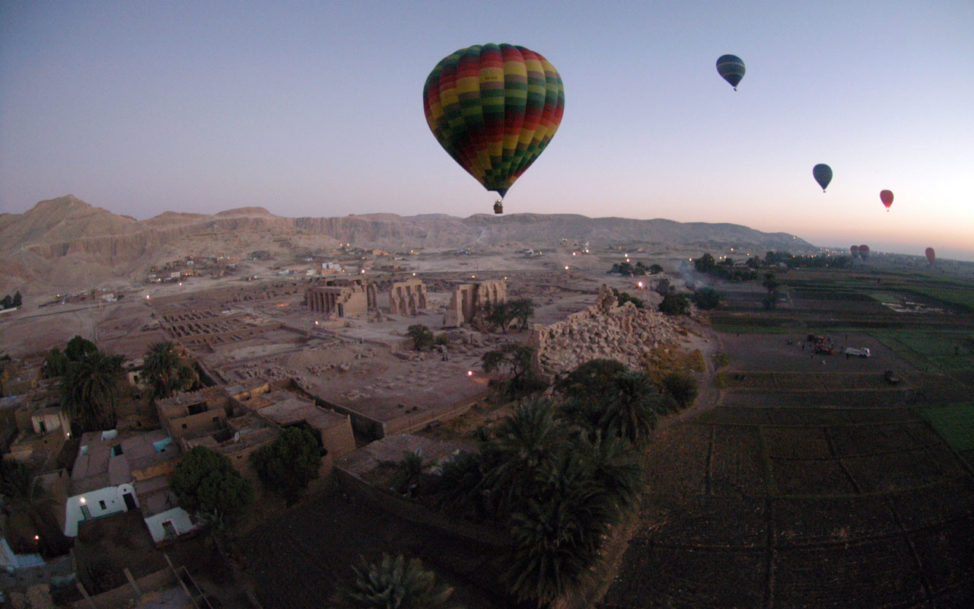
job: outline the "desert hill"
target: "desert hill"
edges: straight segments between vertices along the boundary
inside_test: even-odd
[[[356,215],[334,218],[288,218],[276,216],[260,206],[222,211],[214,215],[166,212],[143,222],[90,205],[71,195],[40,202],[23,214],[0,214],[0,293],[33,286],[69,288],[127,282],[143,275],[151,265],[186,256],[245,256],[256,250],[266,250],[277,256],[329,251],[344,241],[360,247],[397,251],[418,248],[429,250],[465,248],[477,251],[529,248],[551,248],[566,239],[602,247],[616,245],[628,247],[645,246],[656,252],[679,251],[720,251],[727,247],[748,248],[756,252],[785,249],[797,253],[817,249],[806,242],[783,233],[765,233],[734,224],[682,223],[660,219],[590,218],[578,215],[513,214],[500,216],[480,214],[465,218],[436,214],[403,217],[389,213]]]

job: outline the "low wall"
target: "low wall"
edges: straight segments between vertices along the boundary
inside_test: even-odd
[[[423,505],[377,488],[349,471],[336,467],[334,471],[338,481],[348,493],[365,501],[377,508],[411,522],[432,528],[441,533],[500,548],[505,548],[508,542],[506,536],[496,530],[451,518],[443,514],[431,511]]]
[[[129,583],[119,587],[85,599],[85,597],[71,604],[74,609],[92,609],[92,605],[97,609],[116,609],[120,607],[133,606],[129,603],[139,600],[140,595]],[[167,567],[134,580],[139,589],[143,593],[174,585],[177,583],[176,577],[171,569]]]
[[[306,387],[298,382],[298,387],[319,405],[350,416],[353,429],[358,434],[374,439],[378,439],[399,433],[408,433],[422,429],[431,424],[447,422],[465,414],[487,394],[487,390],[463,403],[456,404],[447,409],[426,410],[384,421],[369,417],[355,410],[328,401],[314,394]]]

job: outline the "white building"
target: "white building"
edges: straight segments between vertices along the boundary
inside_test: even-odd
[[[82,494],[69,497],[66,502],[64,534],[69,537],[76,537],[79,523],[88,520],[96,519],[137,508],[138,503],[133,485],[128,483],[115,486],[110,486],[89,491]]]

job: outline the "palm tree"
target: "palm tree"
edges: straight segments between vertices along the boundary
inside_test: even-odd
[[[638,446],[646,442],[656,423],[656,413],[661,407],[662,397],[647,375],[641,372],[628,370],[614,377],[611,392],[607,397],[604,412],[600,426],[605,435],[623,438]]]
[[[182,391],[192,388],[198,381],[198,376],[190,363],[178,354],[174,342],[166,341],[152,344],[144,357],[142,375],[142,383],[149,391],[153,399],[164,399],[170,397],[175,391]]]
[[[123,356],[109,354],[97,350],[84,354],[78,361],[69,361],[62,383],[62,406],[71,418],[79,423],[86,430],[110,429],[114,427],[116,419],[115,408],[119,392],[122,386],[123,369],[122,368]]]
[[[592,475],[591,465],[584,456],[572,450],[564,450],[549,464],[546,475],[534,489],[535,495],[522,503],[511,516],[510,530],[512,549],[503,578],[512,593],[522,601],[533,599],[541,607],[577,588],[599,556],[603,539],[614,520],[614,507]]]
[[[393,489],[400,494],[406,496],[413,497],[418,494],[424,468],[422,457],[418,452],[412,451],[406,451],[403,456],[403,459],[397,463],[392,482]]]
[[[440,475],[435,481],[433,491],[439,506],[456,514],[478,521],[482,521],[486,513],[481,491],[483,487],[483,456],[477,452],[463,452],[443,464]]]
[[[493,439],[484,446],[485,475],[483,481],[489,507],[493,509],[495,518],[503,519],[517,502],[530,495],[530,489],[567,439],[567,429],[556,422],[552,405],[543,399],[531,399],[518,404],[511,415],[503,421],[497,430]]]
[[[363,560],[360,566],[353,566],[354,577],[343,582],[335,593],[336,606],[351,609],[446,609],[453,589],[447,585],[438,583],[433,572],[425,570],[420,560],[413,558],[408,561],[400,554],[394,557],[384,554],[380,562],[371,564]]]

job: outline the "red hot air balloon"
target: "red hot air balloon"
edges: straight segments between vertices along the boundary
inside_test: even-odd
[[[880,193],[880,197],[881,201],[888,211],[892,204],[894,196],[892,191],[883,189]]]
[[[870,253],[870,249],[868,245],[863,244],[859,246],[859,253],[860,257],[864,260],[868,259]]]
[[[925,255],[930,265],[934,264],[936,260],[936,256],[934,248],[928,246],[925,250]]]

